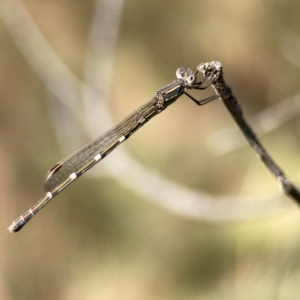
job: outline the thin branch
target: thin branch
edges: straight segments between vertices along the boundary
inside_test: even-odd
[[[85,84],[82,89],[82,98],[85,116],[85,121],[89,129],[93,136],[99,136],[99,128],[103,128],[113,126],[112,118],[107,105],[110,100],[112,77],[114,65],[114,58],[122,9],[124,0],[117,0],[113,1],[103,0],[97,0],[95,3],[94,15],[91,23],[88,48],[84,71],[85,77]],[[91,94],[91,88],[93,92]]]
[[[223,68],[221,63],[213,61],[214,62],[200,64],[197,69],[211,84],[216,93],[222,100],[224,104],[234,119],[250,145],[271,173],[275,176],[279,183],[280,190],[300,204],[300,192],[297,187],[294,186],[263,146],[256,136],[256,135],[244,117],[240,106],[230,88],[225,82],[223,76]]]

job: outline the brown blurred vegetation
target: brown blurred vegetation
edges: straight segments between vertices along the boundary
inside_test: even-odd
[[[5,229],[13,219],[30,207],[43,195],[42,186],[46,171],[66,154],[60,149],[47,109],[47,101],[57,101],[47,89],[45,83],[23,55],[0,15],[0,133],[1,137],[0,158],[1,213],[0,250],[0,300],[15,299],[201,299],[296,299],[299,292],[300,264],[300,209],[282,194],[281,200],[288,203],[283,209],[251,219],[239,219],[228,222],[194,220],[174,215],[158,206],[151,205],[139,194],[109,177],[89,178],[84,176],[55,199],[18,234],[10,235]],[[214,60],[221,61],[224,67],[225,78],[237,96],[247,118],[299,92],[300,69],[283,56],[280,46],[283,37],[290,32],[300,36],[300,2],[295,0],[277,1],[239,0],[212,1],[129,0],[124,2],[114,60],[113,80],[109,105],[117,122],[153,96],[157,90],[174,79],[176,69],[181,66],[196,67],[199,63]],[[213,132],[234,124],[219,100],[200,108],[184,97],[150,123],[120,147],[126,147],[138,162],[154,169],[185,186],[217,196],[249,195],[255,199],[259,195],[275,194],[278,190],[276,182],[248,146],[221,157],[214,156],[206,145],[207,140]],[[87,53],[89,32],[95,9],[95,1],[39,1],[24,1],[34,21],[53,49],[78,78],[85,80],[84,69]],[[300,169],[299,118],[287,121],[280,128],[260,138],[292,180],[298,184],[297,175]],[[115,159],[113,153],[106,158],[107,165]],[[99,127],[99,135],[107,129]]]

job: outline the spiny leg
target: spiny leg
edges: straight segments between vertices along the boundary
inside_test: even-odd
[[[198,100],[196,99],[191,95],[186,92],[183,93],[186,95],[199,106],[204,105],[220,97],[218,95],[214,95],[209,97],[202,100]]]

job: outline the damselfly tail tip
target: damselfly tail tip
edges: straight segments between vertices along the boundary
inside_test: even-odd
[[[19,232],[17,231],[21,230],[26,223],[22,215],[21,217],[20,217],[13,221],[11,225],[7,228],[10,233]]]
[[[11,233],[13,233],[18,231],[18,228],[15,222],[14,222],[6,229]]]

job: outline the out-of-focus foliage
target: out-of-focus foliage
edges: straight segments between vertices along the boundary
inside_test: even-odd
[[[45,172],[66,154],[59,147],[53,122],[48,113],[49,104],[57,101],[39,73],[23,54],[25,45],[17,44],[12,30],[4,19],[2,10],[8,1],[18,6],[16,0],[1,0],[0,13],[0,168],[0,225],[0,300],[21,299],[131,299],[271,299],[296,299],[299,292],[300,266],[300,213],[298,207],[282,195],[282,201],[291,202],[284,209],[255,218],[234,220],[230,222],[208,222],[176,216],[158,206],[149,205],[140,194],[108,177],[90,178],[84,176],[55,199],[18,234],[10,235],[5,230],[12,220],[32,205],[43,195],[42,186]],[[214,60],[221,61],[224,66],[225,78],[237,96],[247,118],[299,93],[300,83],[300,69],[283,55],[285,37],[291,33],[300,37],[299,22],[300,2],[295,0],[278,1],[238,0],[213,1],[127,0],[123,5],[117,42],[113,58],[114,64],[110,99],[105,99],[113,112],[115,123],[152,97],[157,90],[174,79],[176,69],[181,66],[196,67],[199,63]],[[248,146],[218,158],[213,155],[207,145],[207,140],[214,132],[234,124],[219,100],[200,108],[183,96],[179,101],[139,131],[124,145],[139,163],[154,169],[185,186],[217,196],[248,195],[254,199],[258,196],[277,193],[277,184]],[[54,51],[80,80],[85,81],[85,70],[88,54],[91,23],[94,17],[96,1],[61,0],[41,1],[23,1],[32,19]],[[263,142],[292,180],[296,182],[300,167],[299,118],[293,118],[275,130],[262,137]],[[68,123],[68,116],[62,116],[58,109],[57,117]],[[107,165],[115,159],[113,153],[106,158]],[[70,125],[68,129],[76,134],[78,127]],[[45,72],[54,61],[45,61]],[[105,51],[105,41],[98,51]],[[105,6],[105,1],[99,1],[100,8]],[[99,128],[99,135],[108,128]],[[299,53],[297,49],[287,49]]]

